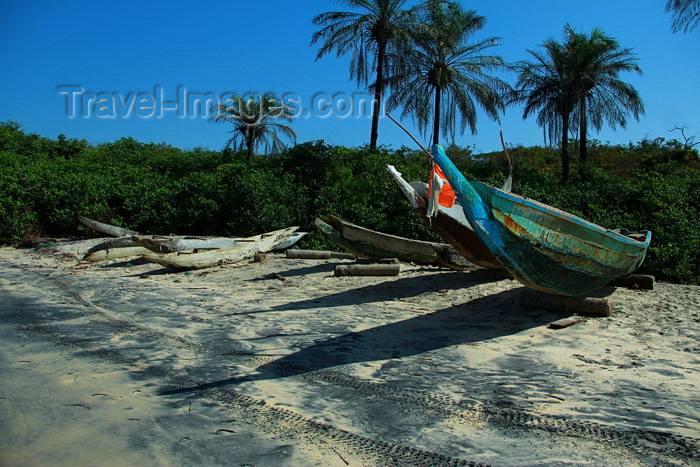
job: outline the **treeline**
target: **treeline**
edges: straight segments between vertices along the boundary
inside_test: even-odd
[[[31,236],[95,235],[75,220],[78,214],[145,233],[170,234],[245,236],[294,225],[311,232],[302,245],[308,248],[333,248],[312,226],[313,218],[332,214],[372,229],[416,239],[440,240],[419,218],[385,170],[385,164],[394,164],[407,180],[426,179],[430,168],[424,155],[414,149],[381,149],[374,154],[365,148],[349,148],[326,145],[323,141],[301,143],[275,156],[255,157],[250,165],[245,154],[231,151],[181,150],[165,144],[141,143],[129,138],[92,147],[85,141],[59,136],[56,141],[23,132],[17,123],[0,123],[0,242],[14,243]],[[700,178],[697,152],[678,142],[658,139],[623,146],[592,144],[588,150],[589,165],[574,171],[574,178],[566,185],[560,184],[558,149],[542,147],[509,147],[514,166],[516,192],[580,216],[605,227],[653,231],[652,243],[642,271],[663,280],[700,284]],[[475,154],[469,149],[452,146],[446,152],[467,176],[501,186],[509,168],[503,153]]]

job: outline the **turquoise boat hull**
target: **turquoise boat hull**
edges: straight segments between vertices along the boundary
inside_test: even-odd
[[[469,182],[449,159],[440,146],[435,145],[432,149],[434,159],[455,191],[467,218],[477,234],[510,273],[525,286],[546,292],[570,296],[582,296],[603,286],[615,279],[635,271],[643,263],[651,238],[651,232],[646,231],[636,238],[624,234],[620,231],[607,229],[555,208],[524,197],[505,192],[478,182]]]

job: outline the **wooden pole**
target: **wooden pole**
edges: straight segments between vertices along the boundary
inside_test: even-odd
[[[396,120],[388,113],[387,112],[386,116],[390,119],[405,132],[406,132],[409,137],[426,153],[432,161],[433,157],[431,153],[412,135],[405,127]]]
[[[503,134],[501,130],[499,133],[500,134],[500,138],[505,155],[506,156],[510,171],[512,174],[513,168],[513,164],[504,141]]]
[[[293,249],[287,249],[286,254],[287,258],[296,259],[328,259],[332,258],[341,259],[348,259],[353,260],[357,258],[349,253],[343,253],[328,251],[311,250]]]
[[[351,265],[338,265],[335,269],[335,276],[395,276],[399,274],[400,270],[400,264],[355,264]]]

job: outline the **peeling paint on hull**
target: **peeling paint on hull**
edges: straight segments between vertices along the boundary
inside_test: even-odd
[[[478,182],[468,182],[445,154],[441,146],[433,146],[433,156],[455,191],[467,218],[479,236],[512,275],[526,286],[546,292],[572,296],[580,296],[602,287],[612,280],[632,272],[640,266],[645,257],[651,238],[651,232],[646,232],[643,240],[639,241],[624,235],[618,231],[609,230],[563,211],[527,198],[505,192]]]

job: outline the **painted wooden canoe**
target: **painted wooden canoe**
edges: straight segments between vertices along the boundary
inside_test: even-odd
[[[415,240],[374,231],[342,220],[334,216],[328,215],[325,220],[315,219],[315,226],[330,239],[344,249],[357,257],[374,259],[389,258],[396,258],[404,262],[411,262],[417,264],[435,265],[457,270],[471,269],[470,263],[453,248],[447,244]]]
[[[241,237],[209,237],[187,236],[169,236],[147,235],[132,236],[134,242],[154,252],[164,254],[182,251],[197,250],[209,250],[231,248],[249,240]],[[284,250],[291,247],[307,234],[306,232],[296,232],[283,240],[279,244],[275,245],[272,251]]]
[[[139,235],[138,232],[116,226],[104,223],[78,215],[78,220],[86,226],[92,229],[110,236],[117,237],[127,236],[134,235]]]
[[[427,224],[442,238],[469,261],[484,268],[504,270],[505,268],[487,246],[475,232],[467,220],[460,205],[456,204],[452,207],[438,206],[438,210],[435,216],[428,216],[428,210],[427,185],[420,182],[414,182],[408,183],[392,165],[387,165],[386,168],[408,200],[414,209]]]
[[[477,234],[510,273],[525,286],[551,293],[573,296],[584,295],[605,285],[612,280],[635,271],[644,260],[651,238],[651,232],[647,231],[636,234],[628,234],[624,231],[607,229],[555,208],[524,197],[505,192],[478,182],[469,182],[449,159],[440,145],[433,145],[432,150],[434,160],[446,176],[457,196],[467,219]]]
[[[200,269],[239,262],[251,258],[257,253],[268,252],[296,231],[299,227],[291,227],[250,237],[239,239],[235,247],[195,252],[196,251],[177,252],[166,254],[151,254],[144,256],[148,260],[169,267],[177,269]]]

